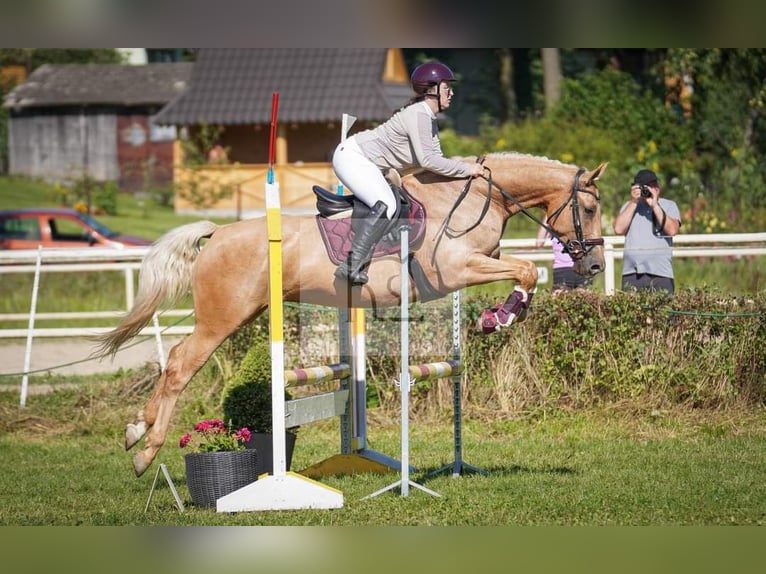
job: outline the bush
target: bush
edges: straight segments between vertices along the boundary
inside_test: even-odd
[[[272,432],[272,406],[270,350],[268,341],[261,339],[255,341],[245,356],[244,360],[232,379],[230,388],[226,394],[223,403],[224,420],[234,428],[247,427],[251,432],[268,433]],[[285,391],[285,400],[291,400],[291,394]],[[295,428],[287,430],[295,431]]]
[[[527,321],[489,339],[468,330],[466,348],[466,372],[470,386],[484,387],[492,405],[502,398],[518,410],[558,408],[584,408],[607,404],[637,404],[647,408],[664,408],[679,404],[694,408],[717,408],[739,405],[763,405],[766,401],[766,364],[762,350],[766,342],[766,301],[762,294],[752,298],[725,296],[719,293],[699,290],[680,290],[672,298],[661,292],[618,293],[608,296],[589,291],[574,291],[555,296],[546,291],[538,294],[533,302],[533,311]]]

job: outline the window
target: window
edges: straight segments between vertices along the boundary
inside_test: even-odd
[[[0,239],[17,239],[40,240],[41,235],[37,218],[9,218],[0,220]]]

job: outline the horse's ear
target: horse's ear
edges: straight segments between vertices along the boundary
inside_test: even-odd
[[[590,185],[595,183],[599,178],[605,170],[608,165],[608,162],[604,162],[597,167],[592,172],[588,173],[587,184]]]

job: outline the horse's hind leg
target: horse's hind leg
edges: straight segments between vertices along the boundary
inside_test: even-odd
[[[139,414],[137,425],[128,425],[126,432],[126,446],[133,446],[141,437],[140,435],[146,432],[146,438],[143,450],[136,452],[133,457],[133,464],[136,475],[140,477],[152,462],[165,440],[170,420],[178,398],[191,379],[204,364],[228,334],[219,335],[203,334],[198,327],[191,335],[171,349],[165,370],[159,380],[152,396]]]

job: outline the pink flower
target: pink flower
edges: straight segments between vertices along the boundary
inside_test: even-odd
[[[235,435],[235,439],[241,442],[247,442],[251,439],[251,434],[249,430],[245,426],[237,431]]]
[[[212,419],[198,422],[193,426],[195,433],[185,433],[179,441],[179,447],[183,448],[187,446],[194,452],[214,452],[242,450],[250,439],[251,435],[250,430],[244,427],[236,431],[230,430],[221,419]]]
[[[201,421],[194,426],[194,430],[198,432],[204,432],[208,431],[211,427],[212,426],[211,421]]]

